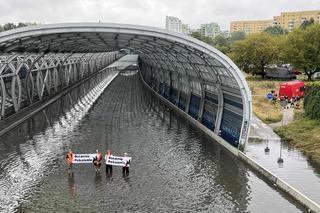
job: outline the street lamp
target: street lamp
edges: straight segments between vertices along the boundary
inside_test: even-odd
[[[283,163],[284,161],[282,157],[283,141],[284,140],[281,140],[280,149],[280,155],[277,161],[277,163]]]

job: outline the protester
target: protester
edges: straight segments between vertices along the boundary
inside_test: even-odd
[[[127,156],[127,153],[124,153],[124,156],[123,161],[125,162],[125,166],[123,168],[123,174],[129,174],[129,170],[130,160]]]
[[[98,151],[100,150],[96,150],[96,155],[94,159],[93,158],[93,163],[96,168],[96,172],[100,172],[100,168],[102,163],[102,153]]]
[[[112,171],[112,165],[106,164],[106,173],[110,173],[111,175]],[[107,154],[105,156],[105,162],[107,163],[108,158],[111,156],[111,150],[107,150]]]
[[[66,157],[68,166],[68,170],[71,171],[72,171],[73,163],[73,153],[71,149],[69,149],[69,150]]]

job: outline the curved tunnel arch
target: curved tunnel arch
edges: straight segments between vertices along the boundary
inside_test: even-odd
[[[245,145],[248,137],[248,132],[251,116],[251,93],[245,80],[237,66],[226,56],[214,48],[191,37],[161,29],[149,27],[119,24],[85,23],[74,23],[70,24],[63,24],[41,25],[16,29],[0,33],[0,54],[11,53],[67,53],[71,54],[78,53],[90,53],[118,51],[122,49],[132,49],[138,53],[142,76],[147,83],[155,90],[189,114],[233,146]]]

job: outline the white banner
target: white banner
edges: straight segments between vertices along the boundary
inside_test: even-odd
[[[129,167],[131,162],[131,161],[132,158],[130,157],[114,156],[112,155],[107,158],[106,159],[106,164],[109,165],[120,166],[124,167],[125,166]]]
[[[73,157],[73,163],[93,163],[93,158],[97,157],[96,156],[96,154],[74,154]]]

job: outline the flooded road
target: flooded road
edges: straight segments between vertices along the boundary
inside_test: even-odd
[[[253,128],[251,128],[251,135],[257,138],[249,138],[245,151],[247,155],[289,184],[317,203],[320,203],[320,168],[306,157],[303,153],[293,146],[281,140],[279,136],[273,132],[273,130],[254,116],[252,120]],[[282,163],[277,163],[277,160],[280,156],[280,151],[284,162]],[[269,152],[265,152],[264,150],[267,144],[270,150]]]
[[[249,168],[221,147],[191,127],[183,120],[168,110],[144,91],[138,75],[128,76],[119,75],[110,85],[88,111],[83,110],[88,104],[84,101],[64,111],[58,120],[47,121],[47,113],[40,114],[1,138],[0,161],[0,210],[4,212],[12,211],[23,212],[184,212],[304,212],[303,208],[285,195],[261,179]],[[86,164],[74,165],[74,175],[70,177],[67,173],[65,155],[69,147],[76,153],[94,153],[96,149],[100,149],[105,153],[109,148],[115,156],[126,152],[133,158],[129,176],[123,176],[120,167],[114,167],[112,176],[106,174],[104,165],[101,172],[97,175],[93,166]],[[51,106],[53,113],[56,106]]]

